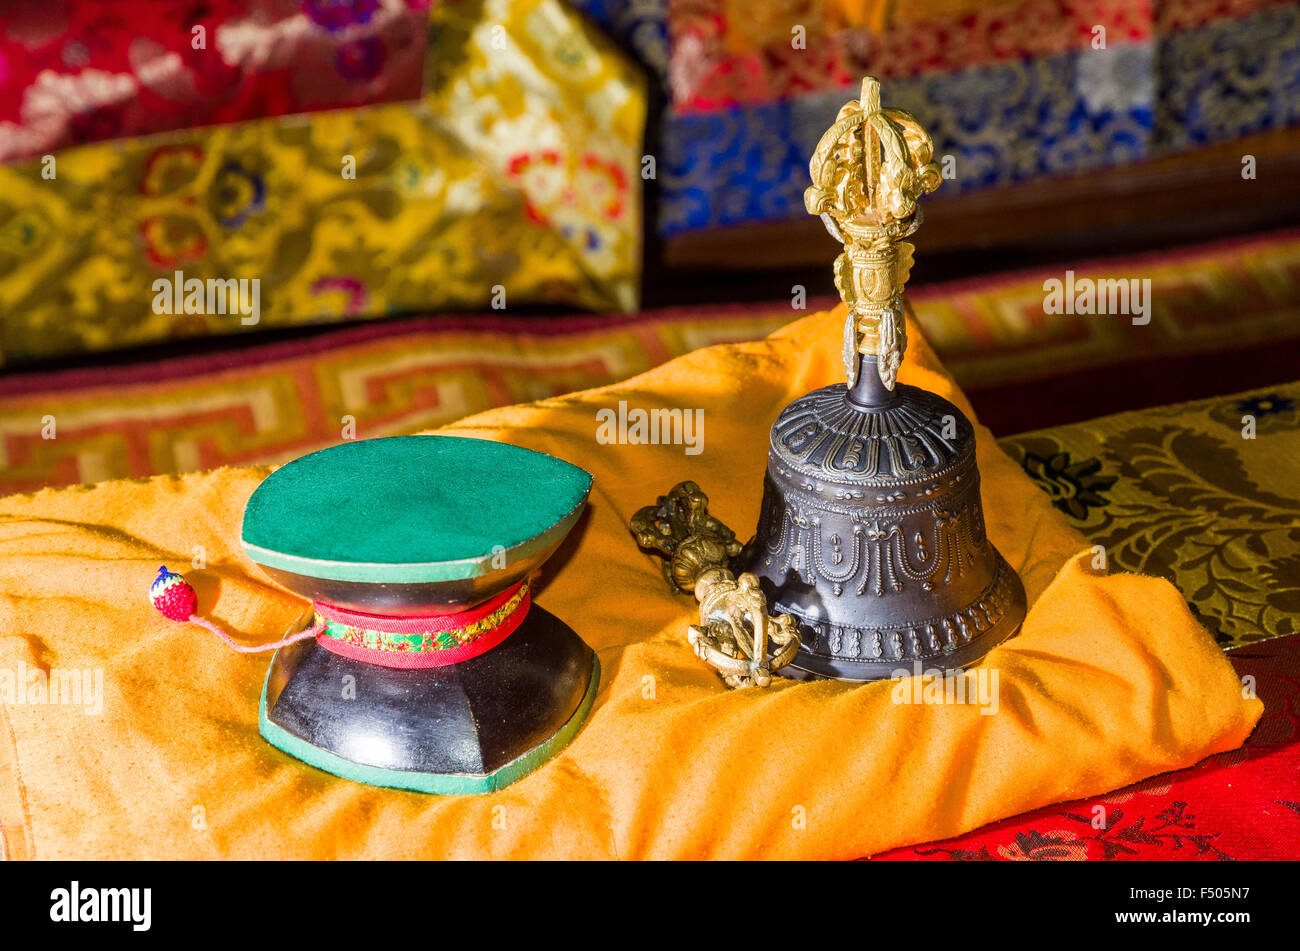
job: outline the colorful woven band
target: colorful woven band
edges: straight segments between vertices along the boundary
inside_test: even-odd
[[[401,668],[427,668],[457,663],[480,655],[498,645],[516,629],[527,614],[531,602],[528,581],[525,580],[469,611],[446,615],[400,618],[354,612],[316,602],[316,623],[324,626],[316,639],[320,646],[338,655],[381,666]]]

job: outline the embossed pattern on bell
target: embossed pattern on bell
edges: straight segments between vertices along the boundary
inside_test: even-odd
[[[839,383],[810,393],[787,406],[771,429],[770,453],[757,535],[748,552],[748,569],[758,577],[773,611],[796,617],[804,642],[785,676],[824,677],[860,681],[880,679],[920,661],[927,669],[948,669],[972,662],[1016,630],[1025,613],[1025,595],[1019,579],[986,538],[971,424],[956,406],[936,395],[908,385],[864,394]]]

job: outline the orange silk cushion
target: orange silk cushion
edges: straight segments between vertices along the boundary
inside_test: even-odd
[[[160,563],[185,571],[198,591],[201,612],[256,642],[280,638],[307,619],[309,606],[271,583],[239,548],[241,509],[267,469],[243,468],[58,490],[0,500],[0,670],[32,666],[103,670],[103,712],[67,705],[0,706],[10,728],[0,731],[0,816],[10,854],[43,857],[854,857],[948,836],[1052,802],[1095,795],[1241,745],[1261,713],[1212,639],[1193,619],[1181,595],[1164,580],[1094,571],[1092,550],[981,427],[976,427],[988,535],[1024,579],[1031,607],[1021,633],[984,659],[999,674],[999,711],[984,716],[976,705],[896,704],[893,683],[777,682],[769,689],[727,690],[685,643],[695,602],[667,589],[657,561],[638,549],[628,531],[629,516],[680,480],[693,479],[710,495],[712,511],[746,538],[756,524],[771,421],[791,398],[840,379],[841,310],[799,320],[766,340],[699,350],[621,384],[482,414],[441,431],[521,444],[572,461],[596,476],[588,514],[541,574],[535,600],[566,621],[599,652],[604,677],[589,722],[559,757],[502,793],[440,798],[363,786],[311,769],[265,744],[257,733],[257,701],[268,659],[231,653],[200,628],[168,622],[150,607],[145,593]],[[630,407],[703,409],[703,452],[673,446],[599,444],[597,411]],[[914,328],[901,380],[937,391],[970,413],[969,405]]]

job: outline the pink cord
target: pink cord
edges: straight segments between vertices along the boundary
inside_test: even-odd
[[[236,642],[223,630],[215,624],[197,615],[191,614],[188,620],[209,630],[234,650],[241,653],[254,653],[277,649],[315,636],[323,631],[325,627],[324,623],[317,624],[302,631],[272,643],[256,645],[242,645]]]
[[[272,643],[250,646],[238,644],[219,626],[197,615],[197,596],[192,586],[180,575],[161,566],[149,590],[149,599],[153,606],[168,619],[178,622],[188,621],[200,625],[214,634],[236,652],[248,654],[277,649],[316,636],[326,628],[324,622]]]

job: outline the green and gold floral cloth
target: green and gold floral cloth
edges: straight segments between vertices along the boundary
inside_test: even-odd
[[[640,173],[645,106],[644,78],[610,41],[559,0],[471,0],[433,6],[422,99],[271,118],[88,144],[0,168],[0,363],[135,345],[173,338],[427,310],[502,309],[530,301],[625,312],[636,307],[641,239]],[[241,287],[238,314],[221,307],[165,307],[181,294],[159,294],[158,283],[258,281]]]
[[[1005,438],[999,441],[1090,540],[1104,548],[1109,568],[1162,576],[1177,585],[1194,612],[1225,648],[1300,631],[1300,386],[1300,382],[1229,396],[1130,412]]]

